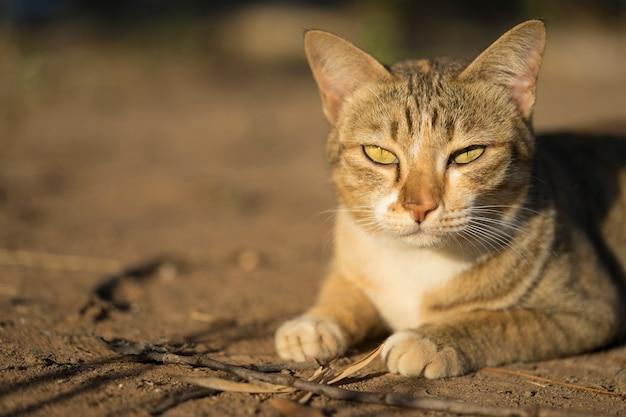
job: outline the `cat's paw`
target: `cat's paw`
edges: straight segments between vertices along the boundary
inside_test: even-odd
[[[324,360],[328,360],[339,356],[345,352],[348,346],[348,337],[345,331],[336,323],[332,321],[308,316],[305,315],[286,322],[280,326],[275,335],[275,343],[277,352],[281,358],[296,361],[304,361],[313,359]]]
[[[393,333],[384,343],[382,354],[383,358],[390,372],[396,373],[407,376],[423,376],[429,379],[434,379],[462,375],[468,371],[458,350],[451,346],[440,346],[432,340],[420,334],[419,331],[407,330]]]

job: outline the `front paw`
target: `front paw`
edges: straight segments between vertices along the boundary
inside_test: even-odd
[[[275,335],[275,343],[278,354],[281,358],[296,361],[304,361],[313,359],[322,360],[328,360],[336,357],[344,353],[347,348],[348,342],[348,336],[344,330],[336,323],[332,321],[308,316],[305,315],[286,322],[280,326]]]
[[[440,346],[433,340],[420,334],[419,331],[405,330],[393,334],[385,341],[382,352],[382,356],[390,372],[397,373],[407,376],[418,376],[423,375],[429,379],[434,379],[461,375],[469,371],[465,365],[461,355],[454,346]]]

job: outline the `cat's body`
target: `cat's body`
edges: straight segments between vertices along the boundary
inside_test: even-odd
[[[408,61],[385,69],[368,55],[333,35],[317,31],[307,34],[307,54],[322,95],[325,113],[333,125],[327,147],[340,202],[336,223],[334,260],[316,304],[304,315],[281,326],[275,339],[280,356],[297,360],[332,357],[371,334],[384,330],[393,331],[382,351],[390,371],[433,378],[457,375],[485,366],[523,360],[534,360],[573,354],[604,346],[617,338],[624,318],[623,289],[626,253],[626,144],[617,139],[564,136],[534,137],[530,125],[535,82],[543,50],[543,24],[534,20],[512,29],[468,66],[452,61]]]

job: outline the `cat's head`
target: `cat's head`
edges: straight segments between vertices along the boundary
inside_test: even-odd
[[[418,246],[438,246],[478,233],[495,235],[507,228],[513,228],[517,209],[527,193],[534,142],[530,122],[535,96],[535,86],[545,44],[545,28],[541,21],[528,21],[517,26],[506,33],[468,65],[442,60],[406,61],[387,68],[369,55],[343,39],[323,31],[313,30],[305,33],[305,51],[321,94],[324,113],[333,126],[328,143],[328,152],[333,171],[333,177],[341,204],[358,224],[370,233],[387,235]]]

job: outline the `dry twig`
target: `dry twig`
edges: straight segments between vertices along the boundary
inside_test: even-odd
[[[281,373],[275,374],[266,373],[235,365],[217,361],[202,355],[183,356],[170,353],[162,347],[148,344],[143,345],[130,343],[122,340],[106,341],[110,348],[121,354],[138,356],[143,359],[165,364],[182,364],[197,367],[202,367],[217,371],[222,371],[251,382],[261,381],[322,395],[337,400],[393,406],[435,411],[442,411],[457,414],[469,414],[496,417],[560,417],[589,416],[589,413],[578,413],[574,411],[563,412],[552,409],[526,409],[472,404],[443,398],[419,396],[413,396],[395,393],[356,391],[319,383],[304,380],[295,376]]]

